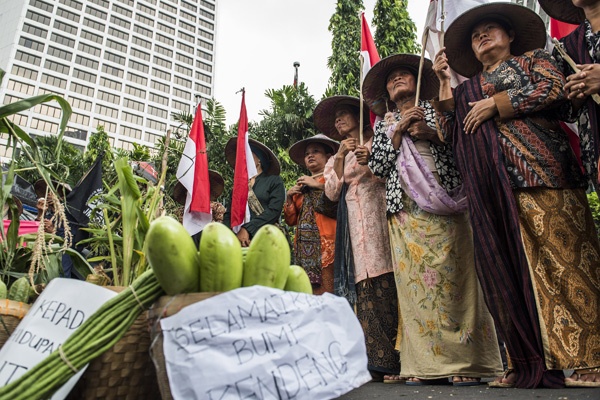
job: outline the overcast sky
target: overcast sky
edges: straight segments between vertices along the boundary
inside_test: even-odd
[[[244,86],[246,90],[246,104],[249,120],[260,121],[259,111],[270,108],[270,101],[263,95],[267,89],[278,89],[285,85],[293,84],[294,71],[293,62],[299,61],[299,80],[307,85],[308,91],[318,101],[325,91],[330,72],[326,64],[331,51],[331,35],[328,30],[329,20],[335,9],[336,0],[218,0],[218,13],[215,64],[214,97],[226,108],[228,125],[236,123],[239,118],[241,95],[235,93]],[[425,0],[408,0],[408,11],[417,28],[417,35],[420,42],[429,1]],[[373,35],[376,29],[372,26],[373,10],[376,0],[363,0],[366,16]]]

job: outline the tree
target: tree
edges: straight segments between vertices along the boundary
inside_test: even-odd
[[[89,170],[97,158],[99,154],[104,153],[102,166],[104,179],[106,180],[108,176],[114,175],[114,168],[113,163],[114,155],[109,140],[108,135],[104,129],[104,125],[98,125],[95,131],[90,137],[86,152],[84,154],[85,171]]]
[[[409,15],[407,9],[407,0],[377,0],[374,10],[374,14],[373,25],[376,26],[376,32],[374,38],[380,57],[382,58],[399,53],[407,53],[416,54],[420,52],[420,47],[416,42],[416,27]]]
[[[359,96],[359,90],[360,64],[359,57],[361,34],[359,11],[364,8],[362,0],[337,0],[336,11],[330,20],[329,29],[333,36],[332,41],[332,55],[328,58],[327,65],[332,73],[329,80],[328,88],[326,92],[327,96],[336,95],[346,95]]]

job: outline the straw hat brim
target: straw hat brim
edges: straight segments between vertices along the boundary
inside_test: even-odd
[[[289,152],[290,158],[297,164],[303,167],[306,167],[305,160],[305,154],[306,148],[309,144],[314,143],[320,143],[329,148],[332,154],[334,154],[338,151],[340,144],[336,141],[330,138],[323,134],[318,134],[314,136],[306,139],[304,139],[299,141],[295,143],[290,147]]]
[[[585,14],[582,8],[574,6],[571,0],[539,0],[540,5],[545,12],[551,17],[557,20],[568,23],[578,25],[582,23],[585,19]]]
[[[335,126],[335,116],[336,108],[343,105],[355,106],[358,110],[360,106],[360,99],[357,97],[342,95],[332,96],[322,100],[317,105],[313,113],[313,118],[316,128],[325,135],[334,140],[339,141],[346,139],[341,135],[339,134]],[[363,101],[363,120],[365,125],[369,123],[369,109],[367,104]]]
[[[268,170],[264,171],[267,175],[279,175],[281,170],[279,161],[273,152],[268,147],[261,143],[253,139],[249,138],[248,140],[251,147],[255,146],[263,151],[269,157],[270,163]],[[225,155],[228,162],[234,169],[235,167],[237,147],[237,137],[230,138],[225,147]]]
[[[215,201],[224,191],[224,179],[218,172],[213,170],[209,170],[209,177],[211,196],[211,201]],[[179,180],[174,186],[173,193],[173,198],[178,204],[185,205],[186,198],[187,194],[187,190]]]
[[[396,105],[389,99],[389,95],[386,88],[387,78],[392,71],[401,68],[405,68],[412,71],[417,79],[420,60],[420,56],[411,54],[396,54],[387,57],[379,61],[368,71],[363,82],[363,96],[370,109],[379,116],[383,117],[388,109],[395,109]],[[429,100],[439,95],[439,81],[432,68],[432,62],[426,58],[424,60],[421,79],[420,99],[425,100]],[[386,99],[388,103],[386,108]]]
[[[59,198],[63,199],[72,191],[71,186],[67,184],[62,182],[52,181],[53,186],[55,187],[58,193]],[[34,190],[38,198],[44,198],[46,195],[47,183],[42,179],[38,179],[34,184]]]
[[[446,54],[450,68],[459,74],[469,78],[482,71],[482,63],[476,58],[471,46],[471,31],[476,24],[482,21],[499,16],[510,22],[511,28],[515,33],[514,39],[510,46],[511,54],[517,56],[534,49],[544,48],[546,41],[546,29],[544,23],[538,14],[526,7],[511,3],[488,3],[471,9],[456,18],[446,31],[445,40]]]

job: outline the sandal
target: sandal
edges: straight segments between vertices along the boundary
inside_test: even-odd
[[[586,375],[597,375],[596,379],[600,379],[600,368],[591,368],[593,369],[579,370],[575,371],[570,377],[565,379],[565,386],[567,387],[586,388],[590,387],[595,388],[600,388],[600,380],[596,381],[588,381],[580,380],[580,378]]]
[[[383,383],[388,384],[395,384],[404,383],[406,382],[406,378],[402,377],[399,375],[384,375],[383,379]]]
[[[406,380],[405,384],[411,386],[415,386],[436,385],[449,385],[450,383],[447,378],[426,379],[414,378],[408,378],[411,379],[418,379],[416,380]]]
[[[481,384],[480,379],[482,378],[475,378],[459,376],[455,376],[452,378],[452,382],[453,386],[477,386]],[[462,380],[466,378],[471,380]],[[454,381],[456,380],[455,379],[461,379],[459,380]]]
[[[516,372],[512,369],[508,369],[503,373],[502,377],[496,379],[498,379],[491,382],[488,382],[488,386],[494,388],[511,388],[515,387],[515,382],[509,383],[505,383],[501,381],[508,379],[509,376],[515,373]]]

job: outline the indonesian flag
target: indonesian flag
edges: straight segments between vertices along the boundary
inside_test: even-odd
[[[380,61],[380,59],[372,36],[363,11],[361,14],[361,49],[360,53],[363,58],[361,77],[361,84],[367,74],[373,65]],[[377,115],[370,110],[370,120],[371,126],[374,126],[376,121]],[[361,89],[360,97],[362,103],[362,91]]]
[[[187,190],[186,200],[183,218],[183,225],[190,234],[193,235],[201,231],[212,219],[210,203],[210,186],[204,129],[202,118],[201,106],[198,105],[192,127],[181,158],[176,175],[178,179]]]
[[[425,30],[423,34],[427,39],[425,44],[425,48],[432,62],[441,47],[442,38],[445,31],[458,16],[472,8],[490,2],[489,0],[431,0],[427,14]],[[467,79],[451,70],[451,85],[454,87]]]
[[[580,143],[577,126],[575,123],[569,123],[560,121],[560,125],[567,134],[571,146],[574,152],[578,162],[583,172],[585,172],[581,158],[581,152]],[[568,35],[576,29],[578,25],[569,24],[552,18],[550,18],[550,36],[557,39],[560,39]]]
[[[245,103],[245,93],[243,90],[240,115],[238,127],[238,134],[236,148],[236,157],[233,188],[230,212],[231,214],[231,227],[236,234],[240,229],[242,225],[250,220],[250,211],[248,205],[248,180],[258,174],[251,151],[248,139],[248,121]]]

